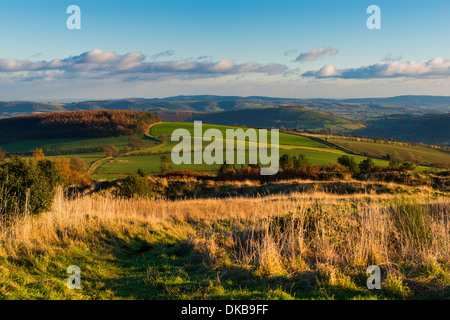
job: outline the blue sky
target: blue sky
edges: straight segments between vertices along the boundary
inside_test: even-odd
[[[316,97],[356,97],[387,96],[405,94],[432,94],[449,95],[450,79],[450,2],[442,0],[424,1],[382,1],[348,0],[336,1],[246,0],[208,1],[186,0],[111,1],[61,0],[31,1],[0,1],[0,100],[100,99],[134,97],[160,97],[183,94],[262,95],[305,98]],[[69,5],[78,5],[81,9],[81,30],[68,30],[66,26],[67,15],[66,10]],[[381,8],[381,30],[370,30],[366,28],[367,7],[374,4]]]

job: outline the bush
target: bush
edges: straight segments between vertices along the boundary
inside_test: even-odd
[[[293,158],[289,155],[288,154],[284,154],[280,157],[279,162],[279,164],[280,168],[284,170],[293,168],[294,166],[294,162]]]
[[[167,171],[163,173],[158,174],[157,177],[169,179],[181,179],[185,180],[187,179],[208,180],[212,179],[215,177],[213,174],[209,173],[190,170],[170,170],[172,171]]]
[[[126,178],[120,183],[116,192],[116,195],[121,196],[127,198],[139,197],[140,198],[148,198],[152,196],[152,191],[146,179],[135,173],[130,175]]]
[[[160,159],[160,169],[161,173],[163,173],[171,170],[172,168],[172,163],[170,157],[166,155],[162,155]]]
[[[400,164],[396,161],[395,160],[391,160],[390,159],[388,168],[393,169],[395,170],[400,168]]]
[[[147,176],[147,172],[143,169],[142,168],[138,168],[137,173],[139,176],[145,178]]]
[[[350,157],[346,155],[343,155],[337,159],[338,163],[346,167],[351,171],[354,173],[358,173],[359,172],[359,168],[355,161],[353,157]]]
[[[400,169],[404,171],[411,171],[415,169],[415,164],[414,166],[411,162],[405,161],[407,162],[404,162],[400,165]]]
[[[306,155],[302,154],[299,154],[299,156],[293,158],[293,162],[294,168],[298,168],[307,166],[311,166],[311,164],[309,160]]]
[[[0,214],[6,214],[26,212],[33,214],[37,214],[50,209],[52,205],[54,197],[56,185],[62,181],[59,171],[55,163],[47,160],[28,160],[16,156],[0,164],[0,200],[1,204],[0,209]]]
[[[87,165],[85,161],[82,159],[76,156],[75,156],[70,159],[70,168],[71,170],[77,172],[82,173],[87,170]]]
[[[361,172],[369,172],[376,166],[371,158],[368,158],[360,162],[358,166],[359,166]]]
[[[234,164],[223,163],[219,169],[218,172],[218,178],[227,180],[230,179],[235,176],[236,172],[236,168],[235,168]]]
[[[72,167],[69,159],[61,156],[56,160],[56,165],[60,172],[60,174],[64,182],[64,187],[77,186],[83,186],[83,187],[91,185],[92,181],[88,176],[77,171],[72,170]]]

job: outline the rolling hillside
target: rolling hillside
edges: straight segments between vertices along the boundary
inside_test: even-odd
[[[156,112],[164,121],[183,121],[190,122],[196,120],[201,120],[206,123],[210,123],[224,125],[242,125],[260,127],[274,127],[279,128],[283,126],[287,128],[293,128],[315,130],[324,130],[328,129],[335,130],[349,130],[358,129],[364,127],[361,123],[342,118],[326,112],[316,111],[300,106],[283,106],[285,107],[257,109],[248,109],[210,113],[193,113],[171,112]]]
[[[170,155],[171,150],[179,142],[173,142],[168,139],[159,145],[144,149],[123,154],[118,157],[103,160],[94,173],[94,178],[99,180],[103,179],[108,180],[112,180],[132,172],[136,172],[139,168],[151,173],[158,173],[160,170],[160,159],[162,155]],[[291,156],[305,155],[313,165],[325,165],[331,163],[336,162],[338,157],[344,155],[345,153],[308,138],[292,134],[280,133],[279,140],[279,155],[288,154]],[[162,122],[151,127],[149,134],[155,138],[163,134],[170,136],[173,130],[180,128],[186,129],[193,134],[193,123],[169,122]],[[176,169],[207,171],[213,172],[221,166],[220,164],[190,164],[172,165]],[[214,128],[219,130],[223,136],[224,148],[225,148],[226,137],[225,133],[227,129],[236,129],[235,127],[203,123],[203,131]],[[375,163],[380,166],[387,166],[388,162],[382,160],[374,159]],[[355,160],[359,162],[366,158],[360,156],[354,156]],[[203,149],[210,144],[210,142],[202,142]],[[249,156],[248,151],[248,143],[246,143],[246,160]]]
[[[0,118],[4,118],[17,116],[26,115],[37,113],[45,113],[65,111],[64,104],[49,103],[41,102],[32,102],[24,101],[22,102],[0,102]]]
[[[398,140],[413,142],[420,142],[432,144],[437,144],[450,145],[450,113],[446,113],[444,114],[412,115],[398,115],[375,119],[367,122],[368,126],[354,131],[352,134],[368,137],[394,138]]]
[[[0,102],[0,118],[43,112],[73,111],[86,110],[114,110],[155,111],[175,111],[198,112],[227,111],[251,108],[270,108],[288,106],[303,106],[317,111],[330,112],[338,116],[358,120],[394,114],[418,114],[450,112],[450,98],[435,96],[404,96],[385,98],[346,99],[342,100],[330,99],[294,99],[254,96],[248,97],[230,96],[198,95],[196,96],[179,96],[160,99],[150,99],[136,98],[113,100],[86,101],[67,103],[56,103],[27,101],[17,102]]]
[[[369,137],[392,137],[399,140],[421,142],[432,144],[447,144],[449,133],[445,129],[449,126],[448,115],[450,111],[450,97],[442,96],[402,96],[382,98],[347,99],[296,99],[255,96],[246,97],[232,96],[197,95],[148,99],[138,98],[111,100],[86,101],[67,103],[28,102],[0,102],[0,118],[4,118],[41,113],[47,113],[67,111],[108,110],[128,110],[155,113],[166,121],[185,121],[202,120],[209,123],[266,127],[281,127],[318,130],[344,131],[357,130],[351,134]]]
[[[390,97],[382,98],[374,98],[352,99],[347,99],[341,100],[342,102],[355,103],[372,103],[395,104],[401,104],[419,106],[450,106],[450,96],[440,96],[418,95],[405,95],[403,96]]]
[[[355,137],[343,136],[312,134],[307,134],[308,137],[316,138],[341,147],[346,151],[377,158],[381,158],[398,162],[407,161],[422,165],[430,165],[442,167],[450,167],[450,150],[444,146],[436,146],[413,144],[402,142],[387,140],[372,139]]]

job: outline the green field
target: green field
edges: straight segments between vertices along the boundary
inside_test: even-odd
[[[119,174],[135,172],[140,168],[150,173],[157,173],[161,170],[159,169],[161,154],[156,155],[128,156],[119,157],[115,159],[105,161],[96,173],[95,177],[98,179],[103,178],[107,180],[113,179],[119,175]],[[346,153],[335,153],[314,151],[299,149],[292,149],[290,150],[280,150],[280,156],[283,154],[288,154],[292,156],[297,156],[300,154],[305,154],[312,164],[319,165],[325,165],[330,163],[337,162],[337,158]],[[206,170],[214,170],[219,168],[220,164],[207,165],[205,164],[194,164],[192,160],[192,164],[180,164],[173,167],[177,169],[205,171]],[[374,159],[374,163],[378,166],[387,166],[389,162],[381,160]],[[355,159],[358,163],[366,158],[359,156],[354,156]],[[248,152],[246,152],[246,159],[248,159]],[[240,167],[239,163],[236,167]]]
[[[160,159],[163,154],[170,155],[171,150],[179,142],[175,141],[170,141],[170,137],[173,131],[180,128],[186,129],[193,134],[194,128],[194,123],[170,122],[164,122],[152,126],[149,133],[150,136],[157,137],[162,134],[166,135],[169,139],[157,146],[137,151],[131,152],[113,159],[105,160],[96,171],[94,177],[98,179],[112,180],[124,174],[135,172],[140,168],[150,173],[156,173],[160,171]],[[312,164],[319,165],[324,165],[335,162],[339,156],[346,154],[345,152],[325,146],[325,145],[302,136],[280,133],[280,146],[279,155],[288,154],[292,156],[298,156],[300,153],[306,155]],[[182,164],[172,166],[176,169],[211,171],[219,168],[221,164],[194,164],[193,155],[191,155],[191,164]],[[205,124],[203,124],[203,131],[210,129],[219,129],[225,138],[226,129],[236,129],[236,127]],[[387,166],[389,162],[376,159],[373,161],[380,166]],[[358,156],[354,156],[357,162],[362,161],[366,157]],[[211,142],[203,142],[202,145],[204,149]],[[246,150],[246,164],[248,164],[249,152]],[[201,139],[200,137],[192,138],[192,146],[195,139]],[[245,145],[248,151],[248,140]],[[225,142],[226,138],[221,140]]]
[[[156,173],[160,171],[160,159],[162,155],[170,155],[172,150],[179,142],[170,140],[173,131],[180,128],[188,130],[193,136],[194,130],[194,124],[181,122],[162,122],[150,127],[147,134],[139,137],[148,143],[148,147],[123,154],[124,148],[127,144],[129,136],[97,138],[46,139],[21,141],[0,146],[0,148],[8,152],[30,152],[38,148],[55,151],[68,158],[75,156],[81,157],[90,167],[95,161],[102,159],[92,172],[94,179],[103,180],[112,180],[130,173],[135,172],[140,168],[150,173]],[[368,156],[381,157],[390,154],[394,159],[398,157],[405,160],[415,160],[430,164],[439,162],[444,163],[450,161],[450,155],[443,151],[424,146],[404,144],[385,144],[370,142],[366,140],[360,141],[352,141],[344,138],[333,136],[326,136],[327,141],[359,154],[367,153]],[[284,133],[279,134],[279,155],[288,154],[294,157],[304,153],[313,165],[323,165],[336,162],[339,156],[346,154],[344,151],[331,147],[303,136]],[[213,171],[219,168],[221,164],[194,164],[193,159],[190,164],[173,165],[174,169]],[[102,152],[85,152],[90,148],[99,148],[113,144],[122,152],[120,156],[106,159]],[[218,125],[202,124],[203,133],[209,129],[218,129],[223,137],[218,139],[226,147],[226,129],[238,129],[237,127]],[[379,166],[388,166],[388,161],[374,159],[375,164]],[[248,163],[249,153],[249,141],[245,141],[246,164]],[[200,144],[201,137],[192,137],[192,151],[194,151],[194,141]],[[367,157],[365,156],[353,156],[358,163]],[[202,150],[212,142],[206,141],[201,141]],[[163,142],[157,138],[163,133],[168,138]],[[60,155],[51,155],[47,158],[54,159]],[[419,166],[416,170],[423,170],[428,167]],[[325,136],[316,135],[324,140]],[[268,140],[270,148],[270,130]]]
[[[164,134],[170,137],[173,131],[180,128],[185,129],[189,131],[191,135],[194,135],[194,123],[174,122],[163,122],[155,125],[151,127],[150,131],[150,135],[157,137],[162,134]],[[307,138],[302,137],[284,133],[279,133],[279,141],[280,145],[308,146],[315,147],[319,147],[326,148],[326,146],[322,144]],[[209,124],[202,124],[203,134],[206,130],[213,129],[218,129],[225,139],[226,135],[226,130],[229,129],[235,130],[236,129],[243,129],[244,131],[248,128],[241,128],[230,126],[219,125]],[[270,137],[270,131],[268,131],[268,137]],[[259,130],[257,130],[257,131],[259,135]]]
[[[57,151],[57,152],[81,149],[86,149],[106,147],[106,146],[113,145],[122,150],[127,145],[129,136],[121,136],[117,137],[110,137],[88,138],[72,138],[50,139],[27,140],[15,142],[3,145],[0,146],[1,149],[7,152],[13,153],[26,152],[31,152],[38,148],[44,151]],[[146,139],[149,144],[156,145],[155,141],[143,135],[144,136],[136,136],[140,138]]]
[[[412,145],[404,143],[393,142],[387,143],[379,143],[372,142],[366,139],[358,139],[361,141],[355,141],[344,138],[332,137],[327,137],[328,141],[354,152],[363,153],[378,157],[384,157],[389,154],[392,159],[399,161],[412,161],[424,164],[433,164],[435,163],[450,164],[450,153],[445,151],[430,147],[417,145]]]

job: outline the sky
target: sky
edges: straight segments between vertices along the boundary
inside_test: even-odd
[[[382,97],[409,94],[450,95],[450,2],[446,0],[419,1],[389,0],[303,0],[141,0],[137,1],[67,0],[1,0],[0,5],[0,101],[17,100],[66,101],[91,99],[156,98],[178,95],[208,94],[249,96],[256,95],[297,98],[339,98]],[[80,8],[81,29],[68,29],[67,22],[73,12],[67,13],[67,8],[73,4]],[[374,12],[367,13],[367,8],[373,4],[380,8],[380,29],[369,29],[366,22]]]

